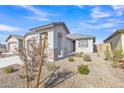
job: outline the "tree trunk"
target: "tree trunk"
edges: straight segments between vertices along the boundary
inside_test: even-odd
[[[45,45],[46,41],[46,38],[47,34],[46,33],[44,34],[43,43],[41,39],[41,58],[40,65],[38,71],[38,76],[36,80],[36,86],[38,89],[39,85],[41,73],[41,71],[44,61],[44,55],[45,47],[46,43]]]

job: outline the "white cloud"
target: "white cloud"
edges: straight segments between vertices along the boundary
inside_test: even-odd
[[[51,19],[49,18],[47,17],[54,16],[59,16],[59,14],[55,14],[46,12],[40,9],[36,8],[32,6],[27,5],[29,6],[25,5],[21,5],[21,7],[32,12],[34,14],[33,17],[27,16],[24,17],[26,18],[39,21],[49,21]]]
[[[24,5],[20,6],[32,12],[37,15],[39,15],[43,17],[47,17],[48,15],[48,13],[41,10],[37,9],[32,6],[31,6]]]
[[[2,31],[13,32],[17,31],[22,30],[21,28],[10,26],[2,24],[0,24],[0,31]]]
[[[93,25],[94,24],[87,24],[83,22],[82,22],[79,24],[83,27],[85,27],[93,29],[100,29],[113,27],[115,24],[116,23],[111,22],[109,23],[105,23]]]
[[[28,16],[24,16],[22,17],[26,18],[38,21],[50,21],[50,19],[49,18],[41,17],[32,17]]]
[[[94,7],[96,8],[93,8],[91,15],[92,17],[97,19],[98,18],[102,18],[111,16],[111,14],[107,12],[102,12],[100,8],[98,7]]]
[[[115,11],[118,16],[122,16],[124,12],[124,6],[122,5],[113,5],[112,7]]]
[[[119,23],[124,23],[124,20],[120,20],[122,21],[119,21]]]
[[[86,22],[91,23],[96,23],[98,21],[94,20],[89,20]]]

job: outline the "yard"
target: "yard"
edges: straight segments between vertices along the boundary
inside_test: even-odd
[[[115,87],[123,88],[124,86],[124,70],[119,68],[112,68],[111,63],[103,59],[105,58],[101,57],[98,57],[98,55],[94,53],[95,54],[89,54],[91,57],[92,61],[90,62],[85,62],[82,57],[73,57],[75,61],[76,62],[70,62],[69,63],[68,58],[63,59],[55,62],[56,67],[57,67],[56,71],[52,72],[53,71],[48,71],[48,69],[46,69],[46,66],[43,66],[42,77],[43,82],[41,87],[46,87],[63,88],[108,88]],[[22,73],[22,68],[24,68],[20,65],[12,65],[16,70],[12,73],[6,74],[8,73],[4,73],[3,68],[0,69],[0,87],[23,87],[24,81],[24,79],[20,78],[20,74]],[[89,66],[90,71],[88,75],[81,75],[78,73],[77,72],[77,66],[81,64],[85,64]]]

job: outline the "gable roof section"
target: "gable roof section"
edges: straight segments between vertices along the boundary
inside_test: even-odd
[[[45,25],[37,27],[30,29],[30,32],[26,33],[26,35],[25,36],[37,33],[38,31],[44,29],[56,26],[61,25],[65,28],[68,33],[70,33],[67,27],[64,22],[55,22],[53,23],[52,23]]]
[[[93,39],[95,43],[95,38],[97,37],[93,36],[87,35],[73,34],[69,34],[67,35],[66,36],[66,37],[72,40],[76,40],[85,39]]]
[[[18,35],[16,35],[12,34],[14,35],[9,35],[7,39],[6,38],[6,42],[12,37],[14,37],[19,40],[23,40],[24,38],[25,37]]]
[[[124,29],[120,29],[116,31],[104,40],[104,42],[105,42],[110,39],[114,37],[115,36],[120,33],[124,33]]]

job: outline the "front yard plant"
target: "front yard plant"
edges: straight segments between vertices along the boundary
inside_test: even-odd
[[[4,68],[4,72],[7,73],[13,73],[14,71],[14,67],[10,66],[8,66]]]
[[[88,75],[90,71],[88,68],[88,65],[85,65],[81,64],[83,65],[78,65],[78,73],[82,75]]]
[[[115,49],[113,52],[113,60],[117,61],[123,58],[124,56],[123,50],[121,49]]]
[[[47,62],[49,63],[45,64],[46,68],[48,71],[52,71],[56,70],[57,67],[56,66],[54,62]]]
[[[105,60],[111,60],[112,58],[112,54],[109,50],[108,47],[104,53],[105,57]]]
[[[73,57],[69,57],[68,60],[70,62],[75,62],[74,58]]]
[[[117,68],[119,66],[119,62],[115,61],[112,62],[112,67],[115,68]]]
[[[90,55],[84,55],[83,58],[83,60],[87,62],[91,62],[92,61]]]

